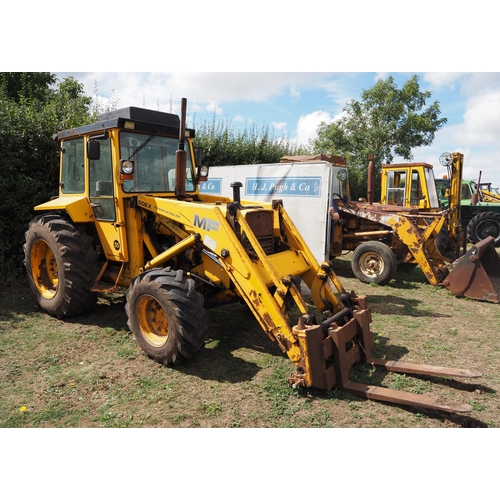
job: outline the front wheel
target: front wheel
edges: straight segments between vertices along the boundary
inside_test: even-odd
[[[203,305],[204,300],[202,295],[196,291],[194,281],[185,277],[182,270],[176,271],[165,269],[152,269],[141,274],[133,280],[127,292],[127,302],[125,307],[128,318],[128,326],[133,333],[135,341],[149,357],[160,363],[167,365],[176,365],[192,357],[203,345],[208,332],[208,314]]]
[[[370,241],[361,244],[354,250],[351,262],[351,267],[353,272],[357,279],[364,283],[375,283],[381,285],[386,284],[395,277],[397,270],[397,260],[395,254],[388,246],[381,242],[377,241]]]
[[[470,242],[474,244],[490,236],[491,236],[495,239],[494,244],[495,248],[500,246],[500,213],[490,212],[484,212],[477,215],[471,219],[467,227],[467,236]]]

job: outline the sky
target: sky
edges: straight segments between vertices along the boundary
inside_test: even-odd
[[[442,118],[447,118],[447,123],[437,131],[432,146],[412,149],[413,161],[423,161],[434,166],[436,178],[443,176],[447,171],[439,163],[440,154],[447,152],[460,152],[464,154],[464,179],[477,179],[480,171],[482,182],[492,182],[493,187],[500,187],[500,72],[252,72],[56,72],[58,80],[71,75],[83,84],[87,95],[96,96],[102,107],[114,98],[118,107],[137,106],[169,112],[179,113],[181,98],[186,97],[189,126],[199,126],[207,120],[228,120],[235,129],[256,125],[257,129],[268,126],[277,138],[283,136],[299,144],[306,144],[315,137],[318,125],[322,122],[331,122],[340,116],[345,105],[353,99],[359,100],[363,90],[369,89],[380,79],[386,79],[390,74],[400,89],[415,73],[419,78],[420,89],[432,92],[427,104],[439,101]],[[395,158],[394,163],[406,160]]]
[[[120,107],[135,106],[178,112],[181,97],[187,98],[189,119],[196,125],[215,117],[230,120],[234,127],[267,126],[299,143],[305,143],[314,136],[319,122],[335,120],[350,99],[359,99],[362,91],[373,86],[378,79],[392,75],[399,87],[415,73],[419,76],[421,90],[432,91],[431,101],[440,101],[441,115],[449,121],[436,133],[433,145],[413,150],[413,160],[434,164],[437,177],[446,173],[439,163],[441,153],[457,151],[464,154],[464,178],[476,179],[482,171],[482,180],[500,188],[500,119],[500,61],[492,55],[498,44],[497,19],[488,0],[475,0],[474,5],[422,0],[414,6],[394,0],[338,2],[311,0],[305,4],[281,1],[257,0],[243,7],[227,0],[190,3],[188,9],[174,9],[170,3],[154,0],[131,9],[111,0],[90,11],[81,12],[77,5],[60,10],[46,9],[43,2],[35,3],[27,10],[20,4],[8,3],[4,8],[0,42],[3,47],[0,70],[15,71],[50,71],[62,78],[71,74],[85,85],[85,93],[93,95],[97,83],[97,93],[104,102],[114,94]],[[30,43],[22,43],[23,35],[29,36]]]

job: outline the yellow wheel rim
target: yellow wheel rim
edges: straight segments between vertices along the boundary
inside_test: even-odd
[[[34,282],[39,292],[44,298],[51,299],[57,294],[59,280],[58,273],[58,268],[54,254],[47,243],[44,240],[40,239],[33,244],[31,252],[31,271]]]
[[[162,347],[167,342],[168,336],[168,319],[163,308],[157,300],[152,295],[142,295],[137,302],[136,308],[138,317],[139,325],[142,335],[149,344],[155,347]]]

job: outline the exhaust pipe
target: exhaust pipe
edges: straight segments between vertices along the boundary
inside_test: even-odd
[[[368,204],[373,205],[374,191],[375,172],[374,157],[373,153],[368,155],[369,163],[368,168],[367,191],[367,198]]]
[[[176,163],[175,170],[176,174],[175,191],[176,196],[181,198],[185,197],[186,177],[187,157],[185,149],[185,135],[186,113],[187,99],[182,97],[181,104],[180,126],[179,133],[179,144],[178,149],[176,152]]]

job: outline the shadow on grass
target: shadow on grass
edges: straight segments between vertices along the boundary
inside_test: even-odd
[[[368,299],[368,304],[373,313],[385,315],[394,315],[420,317],[433,317],[437,318],[442,317],[451,317],[451,315],[429,310],[424,310],[418,308],[422,301],[418,299],[408,298],[392,295],[371,295]]]
[[[262,368],[258,363],[241,357],[243,355],[249,358],[254,358],[258,361],[263,362],[262,354],[273,357],[286,357],[276,343],[270,340],[262,330],[256,319],[246,305],[237,303],[209,310],[210,321],[206,347],[187,363],[175,368],[181,372],[196,376],[202,379],[223,382],[239,383],[253,379]],[[248,350],[249,354],[235,353],[241,350]]]
[[[128,330],[127,321],[127,316],[125,310],[125,294],[111,294],[109,295],[100,297],[97,303],[90,308],[89,310],[74,318],[64,318],[60,321],[70,324],[75,324],[96,326],[102,328],[113,328],[117,330]]]
[[[431,286],[419,266],[415,264],[399,264],[396,276],[397,277],[384,286],[396,289],[418,289],[423,283]],[[340,277],[352,279],[357,279],[352,271],[350,261],[345,259],[333,259],[333,267],[336,274]]]

